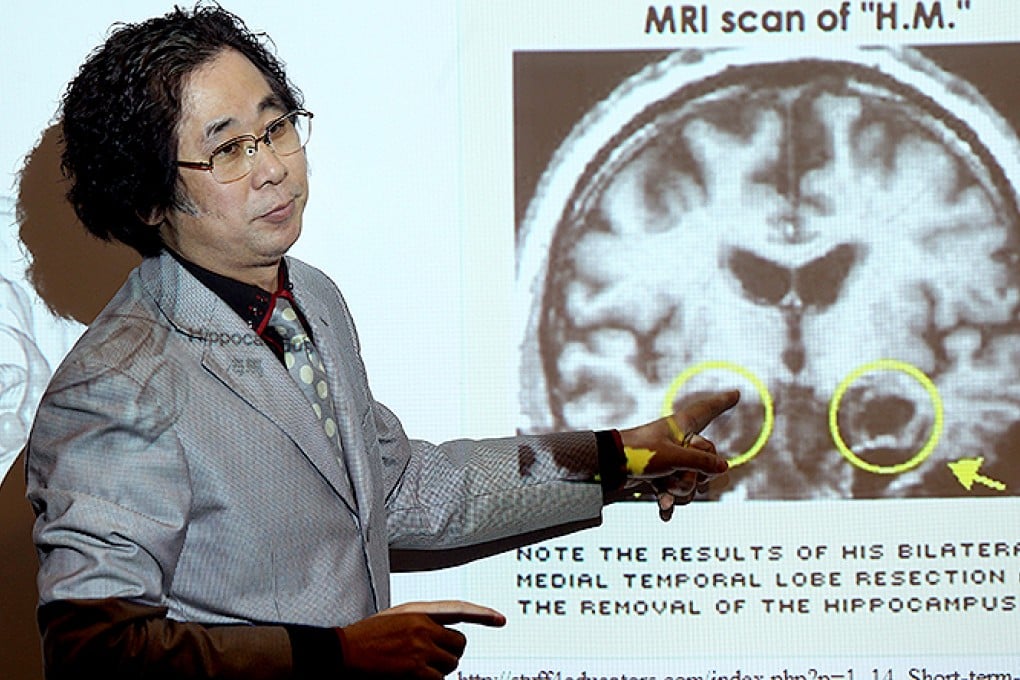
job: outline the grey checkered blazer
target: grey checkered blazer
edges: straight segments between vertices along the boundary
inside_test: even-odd
[[[407,439],[398,420],[370,394],[352,320],[337,288],[324,274],[294,259],[287,259],[296,298],[310,324],[331,380],[343,450],[340,458],[316,421],[308,403],[283,366],[245,323],[219,298],[166,254],[142,263],[58,368],[39,409],[27,451],[28,495],[38,515],[34,535],[41,561],[39,583],[41,604],[63,599],[116,597],[167,608],[170,619],[203,623],[281,622],[325,626],[343,626],[389,606],[389,548],[445,548],[491,540],[544,527],[597,517],[601,509],[601,488],[589,481],[596,466],[596,447],[592,433],[431,444]]]

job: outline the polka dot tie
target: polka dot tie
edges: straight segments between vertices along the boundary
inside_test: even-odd
[[[278,296],[268,324],[279,333],[283,341],[284,363],[288,371],[310,402],[313,412],[322,425],[326,435],[340,448],[334,410],[325,368],[310,338],[302,325],[294,308],[287,298]]]

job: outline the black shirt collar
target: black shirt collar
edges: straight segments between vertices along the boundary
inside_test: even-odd
[[[272,298],[272,294],[256,286],[213,272],[190,261],[168,248],[167,250],[177,261],[197,279],[227,303],[245,322],[250,328],[257,329],[270,310],[269,306]],[[290,291],[292,287],[285,259],[281,259],[278,286],[278,291]]]

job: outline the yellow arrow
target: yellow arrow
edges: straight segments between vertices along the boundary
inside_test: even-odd
[[[956,461],[947,463],[949,468],[966,490],[970,491],[974,483],[976,482],[998,491],[1005,491],[1007,486],[1003,483],[980,474],[979,470],[984,461],[983,457],[975,458],[963,458]]]

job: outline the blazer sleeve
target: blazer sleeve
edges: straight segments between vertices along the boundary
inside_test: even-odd
[[[47,678],[96,677],[125,678],[201,678],[205,677],[282,679],[301,676],[301,667],[326,666],[336,669],[341,661],[339,642],[332,630],[270,624],[213,626],[169,620],[163,596],[170,586],[187,527],[191,497],[188,466],[174,431],[176,400],[167,391],[180,384],[170,363],[160,364],[142,380],[92,357],[59,370],[39,409],[26,454],[28,497],[37,516],[33,534],[40,560],[38,583],[40,594],[39,623]]]
[[[603,505],[603,490],[598,480],[599,456],[594,432],[572,432],[547,435],[478,440],[457,440],[439,444],[407,439],[397,418],[383,405],[375,403],[376,426],[385,469],[392,475],[388,481],[387,516],[390,545],[398,549],[443,549],[474,545],[566,524],[599,519]]]
[[[27,494],[36,515],[33,537],[41,560],[39,577],[40,601],[118,597],[157,607],[163,605],[162,594],[169,590],[185,537],[191,501],[189,469],[173,427],[179,402],[169,392],[176,384],[169,361],[143,376],[133,376],[107,364],[91,360],[65,365],[55,376],[37,413],[26,456]]]

